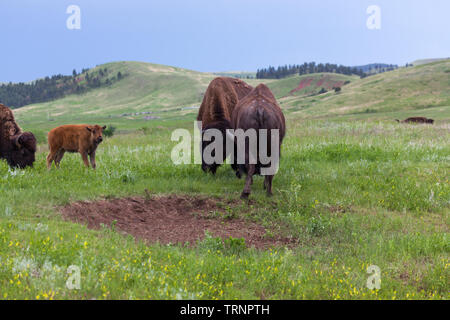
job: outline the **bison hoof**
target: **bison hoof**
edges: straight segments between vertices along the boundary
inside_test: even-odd
[[[250,194],[251,193],[242,192],[241,196],[239,197],[244,200],[248,199],[248,198]]]

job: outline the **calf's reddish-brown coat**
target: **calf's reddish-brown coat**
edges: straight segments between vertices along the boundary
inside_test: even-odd
[[[51,130],[48,134],[48,141],[50,152],[47,158],[47,166],[49,170],[54,160],[56,167],[59,167],[60,162],[65,152],[79,152],[81,155],[84,163],[86,167],[89,167],[88,156],[89,155],[91,165],[94,169],[96,168],[95,155],[97,147],[103,140],[102,132],[107,126],[91,125],[63,125]]]

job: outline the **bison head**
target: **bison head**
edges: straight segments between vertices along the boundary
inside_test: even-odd
[[[216,122],[212,123],[203,128],[201,137],[202,141],[201,156],[202,154],[202,169],[205,173],[209,171],[213,174],[215,174],[217,169],[225,160],[227,156],[226,150],[227,130],[231,128],[231,124],[226,120],[222,120],[224,121]],[[205,141],[204,136],[205,132],[210,129],[214,129],[219,130],[222,134],[222,139],[223,143],[222,147],[223,153],[222,151],[223,157],[222,162],[218,163],[217,162],[211,163],[207,163],[204,158],[204,151],[207,146],[213,143],[215,138],[211,138],[211,141]],[[215,153],[213,150],[211,156],[215,157]]]
[[[91,132],[93,140],[96,145],[100,144],[103,140],[103,135],[102,137],[103,132],[106,128],[106,126],[101,127],[98,125],[94,125],[96,126],[86,127],[87,130]]]
[[[30,132],[24,132],[10,138],[10,146],[9,150],[6,154],[6,158],[8,163],[11,167],[18,167],[23,169],[28,166],[32,167],[35,160],[36,147],[37,143],[35,136]]]

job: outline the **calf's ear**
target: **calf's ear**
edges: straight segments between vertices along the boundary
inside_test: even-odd
[[[87,130],[91,132],[92,132],[92,129],[90,127],[86,127]]]

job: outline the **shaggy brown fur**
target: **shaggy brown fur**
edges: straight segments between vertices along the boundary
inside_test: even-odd
[[[255,129],[259,135],[260,129],[267,129],[267,147],[270,152],[271,148],[271,130],[279,129],[279,147],[280,147],[286,131],[285,118],[282,111],[270,89],[265,84],[260,84],[251,92],[237,104],[233,112],[231,124],[235,130],[240,129],[244,130]],[[257,148],[257,164],[249,164],[249,146],[246,144],[245,164],[238,164],[239,172],[247,174],[246,183],[241,198],[248,198],[251,191],[250,186],[253,182],[253,174],[261,174],[261,167],[270,167],[270,164],[266,165],[261,164],[259,156],[260,140],[258,135]],[[268,195],[272,195],[272,185],[273,175],[265,175],[264,186]],[[237,160],[237,156],[235,153],[235,164]]]
[[[15,167],[24,168],[28,166],[33,166],[35,159],[36,145],[37,143],[34,135],[30,132],[23,132],[16,122],[13,113],[9,108],[2,104],[0,104],[0,158],[6,159],[6,160],[11,167]]]
[[[247,95],[253,88],[243,81],[238,79],[226,77],[218,77],[211,81],[206,91],[197,117],[197,121],[202,121],[204,127],[214,122],[226,120],[230,121],[233,110],[238,101]]]
[[[102,127],[98,125],[64,125],[53,129],[48,134],[48,141],[50,152],[47,158],[47,166],[50,170],[53,160],[58,168],[65,152],[79,152],[81,155],[84,163],[86,167],[89,167],[88,156],[89,155],[91,165],[94,169],[96,168],[95,155],[97,147],[103,140],[102,133],[106,126]]]
[[[424,123],[433,124],[434,122],[434,120],[433,119],[429,119],[425,117],[411,117],[401,121],[397,119],[396,120],[397,122],[402,123]]]
[[[224,137],[223,142],[224,144],[223,149],[224,161],[227,156],[225,149],[226,141],[225,137],[226,129],[231,129],[231,125],[230,122],[232,113],[238,101],[247,95],[253,88],[243,81],[238,79],[226,77],[218,77],[211,81],[206,91],[197,117],[197,121],[202,121],[202,168],[204,172],[210,171],[214,174],[221,163],[206,164],[203,160],[203,151],[205,147],[214,141],[203,141],[203,133],[209,129],[217,129],[221,131]],[[235,169],[234,164],[232,167]]]

